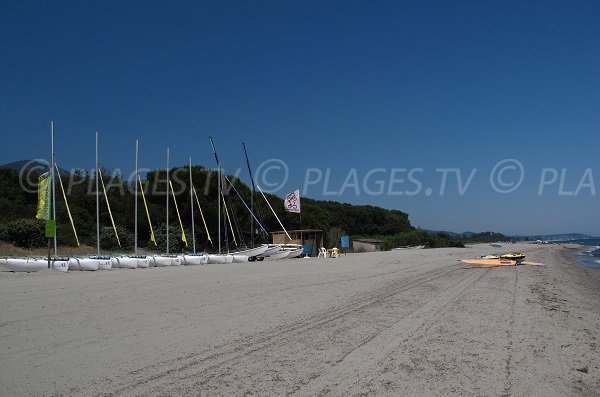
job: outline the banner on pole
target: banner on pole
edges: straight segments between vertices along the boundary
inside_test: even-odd
[[[296,213],[300,213],[301,211],[300,200],[300,193],[299,189],[298,189],[293,192],[286,195],[284,202],[284,206],[286,211]]]
[[[48,220],[50,211],[50,189],[51,188],[49,171],[39,176],[38,183],[38,201],[36,217],[38,219],[43,219]]]

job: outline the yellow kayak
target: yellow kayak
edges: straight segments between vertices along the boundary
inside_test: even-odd
[[[502,259],[476,259],[472,260],[461,260],[462,263],[473,265],[478,265],[499,266],[516,266],[517,262],[512,260]]]
[[[525,254],[518,252],[513,252],[515,253],[510,253],[504,254],[499,257],[502,259],[515,260],[520,261],[518,260],[522,260],[525,258]]]

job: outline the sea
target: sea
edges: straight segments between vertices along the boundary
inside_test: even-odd
[[[584,239],[580,240],[565,241],[564,243],[579,244],[586,246],[584,249],[579,250],[574,254],[579,264],[587,268],[596,269],[600,269],[600,248],[594,251],[592,247],[596,247],[600,246],[600,239]]]

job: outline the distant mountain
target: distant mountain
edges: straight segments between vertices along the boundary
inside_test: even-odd
[[[589,239],[599,239],[599,237],[587,235],[588,234],[574,233],[568,233],[564,234],[539,235],[521,236],[514,236],[521,238],[526,238],[530,240],[536,240],[557,241],[582,240]]]
[[[0,166],[0,168],[5,168],[14,169],[20,172],[32,170],[36,170],[42,173],[48,171],[49,167],[49,163],[44,160],[34,159],[30,160],[25,160],[17,161],[5,164]],[[64,169],[59,167],[61,174],[66,175],[70,174],[70,172]]]
[[[600,237],[579,233],[551,234],[547,235],[506,235],[496,232],[484,232],[478,233],[469,231],[460,233],[455,232],[443,231],[451,236],[468,240],[483,240],[487,241],[514,240],[527,240],[562,241],[596,239],[600,239]],[[427,230],[430,232],[435,232],[437,231]]]

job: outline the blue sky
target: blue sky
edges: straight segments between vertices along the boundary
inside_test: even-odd
[[[432,229],[536,233],[579,232],[600,235],[600,169],[597,152],[600,145],[600,5],[595,1],[533,2],[418,1],[196,2],[45,2],[19,1],[0,4],[0,110],[2,138],[0,164],[30,158],[49,158],[49,120],[55,120],[58,162],[63,168],[94,167],[94,131],[100,130],[102,166],[132,172],[135,139],[140,138],[140,166],[150,168],[164,167],[166,146],[170,147],[173,164],[184,165],[191,154],[194,163],[214,167],[208,136],[213,135],[224,168],[248,181],[241,142],[246,142],[254,168],[261,169],[262,184],[281,196],[297,187],[309,197],[400,209],[409,213],[412,224]]]

